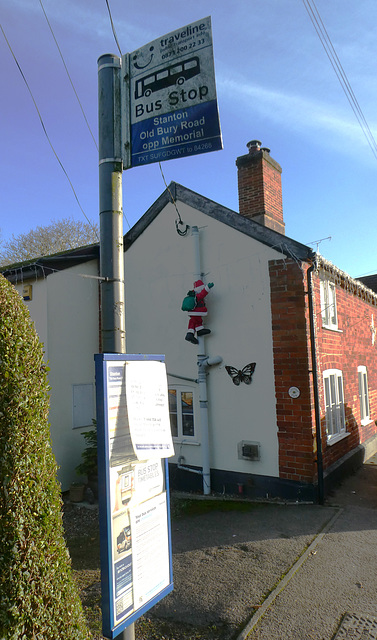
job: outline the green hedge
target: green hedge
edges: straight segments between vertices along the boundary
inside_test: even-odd
[[[0,274],[0,576],[0,640],[82,640],[90,638],[77,589],[72,576],[69,556],[63,534],[60,486],[57,480],[57,467],[51,448],[48,419],[49,405],[49,389],[47,381],[47,368],[43,359],[43,350],[25,305],[13,286]]]

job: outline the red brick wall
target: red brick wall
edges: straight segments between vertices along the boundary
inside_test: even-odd
[[[320,299],[320,279],[318,274],[313,276],[315,303],[314,310],[317,327],[317,350],[321,415],[324,470],[359,444],[377,434],[377,428],[374,422],[377,418],[377,336],[373,346],[371,329],[372,315],[377,330],[377,314],[376,301],[371,295],[367,301],[362,288],[350,287],[348,280],[338,276],[336,286],[336,301],[338,320],[338,332],[322,327]],[[338,369],[342,371],[346,420],[346,430],[350,435],[329,447],[327,443],[324,408],[323,373],[326,369]],[[363,365],[367,367],[371,422],[366,426],[361,425],[358,380],[358,365]]]
[[[306,271],[309,265],[305,265],[301,268],[294,260],[276,260],[269,263],[270,275],[272,322],[276,403],[279,447],[279,472],[281,478],[304,482],[313,482],[316,475],[315,452],[316,447],[314,406],[312,389],[310,347],[307,337],[309,333],[309,318],[306,279]],[[290,398],[288,391],[293,386],[300,388],[300,397]]]
[[[281,175],[279,171],[270,163],[268,157],[263,158],[262,168],[264,181],[265,205],[266,214],[274,219],[284,225],[283,214],[282,196]]]
[[[336,295],[339,331],[334,331],[322,327],[319,274],[313,273],[314,311],[316,330],[317,368],[320,401],[323,460],[324,470],[360,444],[377,434],[377,427],[374,422],[377,418],[377,336],[373,346],[371,326],[372,313],[377,330],[377,296],[365,295],[365,290],[349,284],[350,280],[337,278]],[[311,371],[310,330],[307,288],[307,264],[300,265],[292,260],[285,259],[269,262],[276,403],[279,449],[279,472],[281,478],[306,482],[316,481],[317,473],[313,384]],[[347,431],[350,435],[331,445],[327,445],[323,383],[323,372],[328,369],[339,369],[343,372],[344,395]],[[365,426],[361,426],[358,381],[358,365],[367,366],[371,422]],[[288,391],[292,385],[300,389],[300,396],[295,399],[290,398]]]
[[[258,162],[250,162],[242,166],[238,171],[239,208],[240,214],[249,217],[253,217],[254,215],[264,213],[264,187],[263,180],[262,161]]]

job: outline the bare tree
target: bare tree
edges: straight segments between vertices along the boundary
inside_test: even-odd
[[[0,241],[0,264],[4,266],[10,264],[27,261],[31,259],[50,255],[71,249],[95,243],[99,241],[99,231],[98,224],[92,224],[80,221],[76,221],[70,218],[66,218],[56,221],[52,221],[49,225],[43,226],[39,226],[25,234],[12,235],[10,239]]]

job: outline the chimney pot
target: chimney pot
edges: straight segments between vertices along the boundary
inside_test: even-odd
[[[249,150],[249,153],[255,153],[259,151],[260,150],[261,142],[257,140],[253,140],[249,142],[248,141],[247,146]]]

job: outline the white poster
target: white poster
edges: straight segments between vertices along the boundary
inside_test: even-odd
[[[134,607],[140,607],[156,595],[169,584],[169,554],[168,533],[166,513],[166,492],[157,496],[135,507],[130,509],[130,515],[132,535],[132,558]]]
[[[165,363],[157,361],[126,361],[126,391],[129,427],[134,451],[139,460],[144,460],[152,458],[166,458],[174,455],[174,451],[170,426],[167,379]]]
[[[163,491],[163,484],[164,478],[163,474],[162,461],[159,459],[153,459],[148,461],[139,463],[135,465],[134,477],[135,489],[135,494],[138,499],[138,503],[155,496]]]

